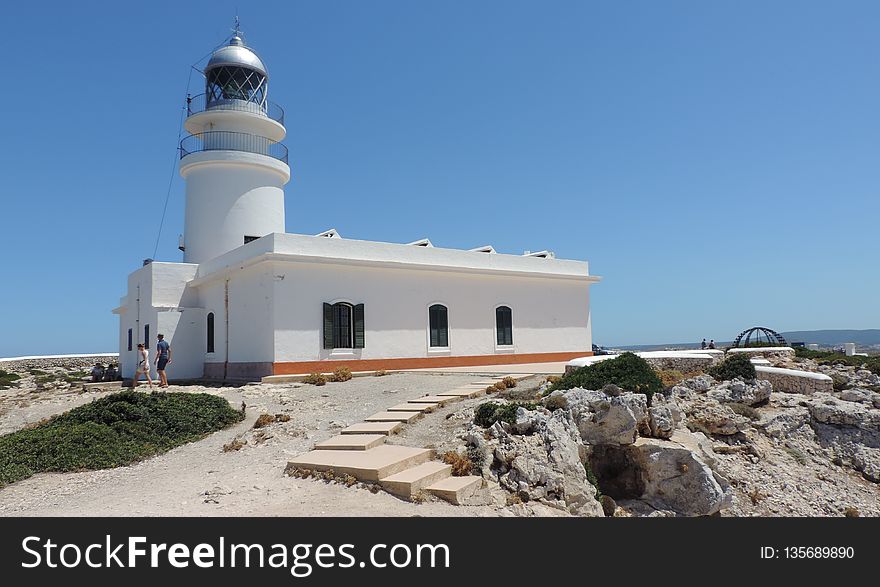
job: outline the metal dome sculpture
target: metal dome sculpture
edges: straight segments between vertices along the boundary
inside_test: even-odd
[[[740,333],[733,342],[733,347],[768,346],[788,346],[788,344],[782,335],[771,329],[763,327],[753,327]]]

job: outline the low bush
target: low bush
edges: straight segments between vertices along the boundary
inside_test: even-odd
[[[309,384],[317,386],[322,386],[326,384],[327,380],[326,376],[320,373],[312,373],[307,376],[303,378],[303,383]]]
[[[259,416],[255,422],[253,426],[254,429],[262,428],[271,424],[275,422],[275,416],[265,413]]]
[[[505,386],[508,389],[516,387],[517,383],[515,379],[510,376],[506,376],[508,377],[504,377],[501,381]]]
[[[12,372],[8,372],[4,370],[0,370],[0,390],[9,388],[17,385],[21,377],[17,374]]]
[[[833,351],[816,351],[800,347],[796,347],[795,350],[796,357],[815,360],[818,364],[825,365],[841,365],[866,369],[875,374],[880,375],[880,355],[864,356],[848,356],[844,353]]]
[[[347,367],[342,366],[335,369],[333,373],[330,378],[331,381],[336,382],[344,382],[349,380],[353,378],[351,370]]]
[[[615,358],[606,360],[576,369],[566,374],[548,390],[548,391],[581,388],[596,390],[601,390],[605,385],[613,384],[627,391],[645,394],[649,399],[652,395],[663,391],[663,384],[657,374],[645,360],[632,353],[624,353]]]
[[[725,358],[722,362],[707,369],[707,373],[715,379],[720,381],[731,380],[738,377],[744,380],[751,381],[755,380],[757,376],[755,369],[748,356],[741,353],[735,353]]]
[[[468,456],[455,451],[449,451],[443,454],[442,459],[443,462],[452,466],[452,476],[465,476],[470,475],[474,468],[474,465]]]
[[[475,410],[474,423],[485,428],[491,427],[496,422],[500,422],[515,423],[517,408],[522,407],[528,410],[535,410],[536,404],[529,402],[516,402],[506,403],[486,402],[479,405]]]
[[[179,393],[148,394],[124,390],[81,406],[34,427],[0,436],[0,487],[40,472],[61,472],[110,468],[129,464],[199,439],[242,420],[243,416],[223,398],[207,394]]]
[[[373,375],[376,377],[379,377],[388,375],[388,373],[386,370],[382,369],[375,371]]]

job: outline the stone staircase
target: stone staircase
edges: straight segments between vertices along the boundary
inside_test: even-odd
[[[376,483],[389,493],[404,499],[412,499],[421,494],[431,494],[457,505],[463,503],[483,487],[482,476],[452,476],[452,467],[434,459],[433,450],[385,444],[386,437],[401,430],[403,426],[449,403],[479,396],[485,393],[487,387],[504,378],[499,377],[485,380],[479,380],[461,387],[435,395],[428,395],[399,404],[366,418],[365,422],[352,425],[340,431],[339,435],[317,443],[312,450],[297,457],[288,463],[288,469],[312,470],[318,472],[332,471],[340,475],[350,475],[360,481]],[[508,376],[518,380],[529,378],[531,374],[513,374]]]

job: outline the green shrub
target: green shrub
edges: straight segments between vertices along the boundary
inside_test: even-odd
[[[152,394],[124,391],[79,407],[35,427],[0,436],[0,486],[26,478],[38,472],[59,472],[100,469],[127,465],[195,440],[242,420],[242,414],[232,408],[225,399],[207,394],[174,393]]]
[[[875,374],[880,375],[880,356],[876,355],[870,356],[848,356],[843,353],[832,351],[816,351],[800,347],[795,348],[796,356],[800,358],[813,359],[818,363],[824,365],[841,365],[866,369]]]
[[[7,389],[16,385],[18,385],[18,380],[20,380],[20,376],[16,373],[8,372],[4,370],[0,370],[0,389]]]
[[[722,362],[707,369],[707,373],[718,381],[731,380],[737,377],[751,382],[757,378],[756,371],[748,356],[743,353],[735,353],[725,358]]]
[[[624,353],[613,359],[606,360],[576,369],[563,376],[547,391],[581,388],[596,390],[601,390],[605,385],[613,384],[625,390],[647,395],[649,399],[654,393],[663,392],[663,384],[657,374],[645,360],[632,353]]]
[[[515,423],[517,408],[522,407],[528,410],[535,410],[536,404],[529,402],[518,402],[504,403],[486,402],[479,405],[475,410],[474,423],[485,428],[491,427],[495,422],[499,422]]]

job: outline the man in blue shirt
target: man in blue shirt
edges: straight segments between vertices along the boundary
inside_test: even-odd
[[[171,362],[171,346],[164,338],[164,334],[158,334],[157,351],[156,359],[157,371],[160,379],[160,383],[159,387],[168,387],[167,377],[165,370],[166,366]]]

